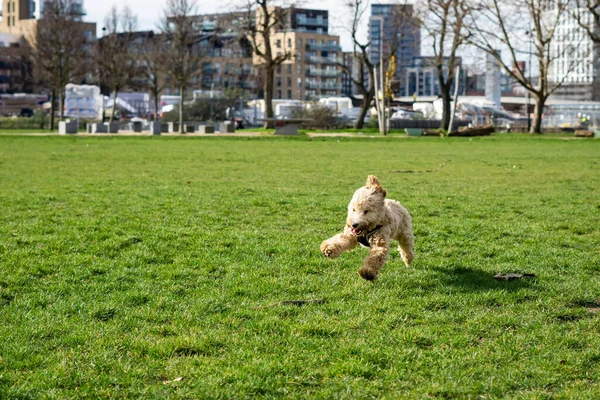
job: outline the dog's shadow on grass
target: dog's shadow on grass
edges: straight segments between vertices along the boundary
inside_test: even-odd
[[[432,267],[430,269],[436,272],[436,277],[440,285],[454,287],[463,291],[470,292],[477,292],[499,290],[514,291],[526,288],[532,288],[532,284],[536,278],[529,277],[525,277],[521,279],[508,281],[494,279],[495,274],[479,269],[463,267]]]

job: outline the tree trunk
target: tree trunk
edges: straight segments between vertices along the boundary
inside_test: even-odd
[[[180,89],[180,94],[179,115],[179,133],[182,134],[184,133],[183,120],[184,106],[184,102],[185,94],[184,96],[185,86],[181,84]]]
[[[541,133],[542,118],[543,112],[544,107],[546,99],[545,97],[540,97],[536,96],[536,102],[534,112],[534,116],[532,125],[530,129],[530,133]]]
[[[374,92],[375,91],[371,90],[367,93],[367,95],[363,97],[363,100],[361,105],[361,109],[358,117],[354,125],[355,129],[362,129],[364,126],[364,120],[370,107],[372,101],[374,96]]]
[[[443,102],[442,106],[443,112],[440,125],[440,128],[449,132],[451,129],[450,125],[451,113],[451,104],[450,85],[445,85],[447,86],[440,85],[441,90],[442,102]]]
[[[64,97],[63,88],[61,88],[58,90],[59,102],[59,119],[61,122],[64,118]]]
[[[274,74],[275,70],[273,66],[269,65],[265,68],[264,98],[265,104],[265,119],[273,118],[274,116],[272,100],[273,100]],[[265,121],[264,125],[264,129],[271,128],[274,126],[273,122]]]
[[[117,98],[119,90],[119,88],[120,87],[116,86],[113,92],[113,105],[111,113],[111,116],[109,120],[109,123],[112,123],[114,121],[116,109],[117,107],[116,102],[117,104]]]
[[[56,90],[52,89],[51,92],[51,97],[50,102],[51,100],[50,123],[50,129],[52,132],[55,128],[54,120],[55,112],[56,94]]]
[[[153,94],[154,100],[154,112],[153,121],[157,122],[158,120],[158,109],[159,103],[158,92],[156,91],[155,90]]]

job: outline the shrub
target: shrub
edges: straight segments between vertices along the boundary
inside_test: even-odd
[[[317,104],[315,104],[308,108],[294,111],[292,115],[295,118],[301,118],[311,120],[301,123],[302,127],[306,129],[330,129],[341,128],[345,126],[345,120],[335,115],[334,111],[329,107]]]

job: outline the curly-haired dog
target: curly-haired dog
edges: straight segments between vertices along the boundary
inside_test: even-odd
[[[320,249],[325,256],[331,258],[337,258],[342,252],[354,249],[358,243],[371,249],[364,261],[364,265],[357,271],[361,277],[368,280],[375,280],[381,268],[387,261],[391,239],[397,240],[399,244],[398,250],[405,264],[409,266],[414,258],[414,240],[411,217],[406,209],[398,201],[386,199],[387,192],[381,185],[377,177],[369,175],[365,186],[356,190],[348,206],[348,214],[344,231],[322,242]]]

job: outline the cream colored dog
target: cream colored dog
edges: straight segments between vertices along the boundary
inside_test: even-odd
[[[387,261],[391,239],[397,240],[399,244],[398,250],[406,266],[410,265],[414,258],[414,239],[410,214],[400,203],[394,200],[386,199],[387,192],[381,185],[377,177],[369,175],[365,186],[356,190],[348,206],[348,215],[344,231],[322,242],[320,249],[325,256],[333,259],[339,257],[342,252],[354,249],[358,243],[371,249],[358,273],[361,277],[368,280],[375,280],[381,268]]]

